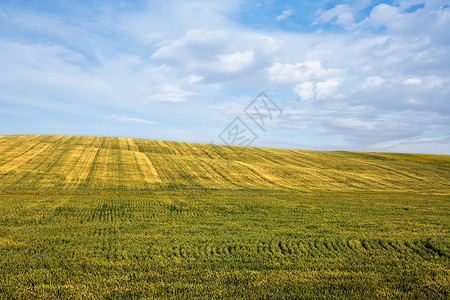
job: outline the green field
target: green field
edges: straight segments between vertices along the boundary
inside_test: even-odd
[[[299,299],[448,299],[450,295],[450,156],[383,153],[328,152],[236,147],[136,139],[70,136],[0,136],[0,299],[45,299],[62,298],[85,299],[123,298],[172,299],[194,298],[229,299],[240,298]]]

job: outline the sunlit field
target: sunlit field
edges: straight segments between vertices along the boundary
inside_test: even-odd
[[[450,287],[450,156],[346,152],[328,152],[236,147],[135,139],[73,136],[0,136],[0,298],[71,298],[76,299],[123,298],[178,299],[182,298],[217,299],[243,298],[370,299],[448,299]]]

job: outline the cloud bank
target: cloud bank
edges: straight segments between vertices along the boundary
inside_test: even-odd
[[[64,128],[64,133],[87,133],[82,120],[89,119],[89,134],[126,135],[130,132],[138,137],[207,142],[213,140],[242,110],[252,98],[264,89],[285,113],[254,145],[316,149],[450,153],[450,35],[450,7],[444,0],[420,1],[406,0],[373,4],[369,1],[338,1],[334,6],[325,1],[314,4],[288,1],[273,3],[230,1],[158,1],[126,3],[72,2],[63,5],[49,3],[33,6],[20,1],[5,1],[0,6],[0,108],[3,133],[46,133],[53,128]],[[56,114],[65,115],[53,127],[42,121]],[[158,131],[147,131],[142,126],[158,123]],[[134,126],[124,130],[117,122]]]

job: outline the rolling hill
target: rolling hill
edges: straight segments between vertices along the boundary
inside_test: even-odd
[[[255,190],[311,192],[316,191],[397,191],[450,193],[450,156],[440,155],[424,155],[346,152],[328,152],[259,148],[252,148],[121,138],[69,136],[0,136],[0,185],[3,190],[51,190],[74,191],[111,190],[153,190],[157,189],[192,190]]]
[[[77,299],[124,298],[171,299],[189,298],[208,299],[238,298],[247,299],[263,298],[338,299],[448,299],[450,287],[450,156],[417,154],[306,151],[282,149],[252,148],[108,137],[19,135],[0,137],[0,298]]]

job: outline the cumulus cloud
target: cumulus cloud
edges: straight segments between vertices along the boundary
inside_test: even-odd
[[[306,62],[296,63],[295,64],[289,63],[284,64],[278,63],[273,64],[270,68],[269,71],[270,80],[277,84],[293,84],[304,81],[315,80],[321,80],[330,78],[335,77],[343,76],[345,70],[333,69],[329,69],[323,68],[320,61],[304,61]]]
[[[295,86],[294,90],[299,96],[301,100],[322,100],[326,99],[335,98],[338,94],[338,88],[341,84],[340,82],[334,79],[329,79],[329,80],[317,82],[318,83],[310,82],[303,82]]]
[[[323,99],[327,97],[335,96],[337,94],[337,90],[338,88],[341,84],[339,81],[332,79],[316,83],[316,98]]]
[[[153,60],[163,62],[172,66],[176,66],[180,70],[187,74],[197,74],[207,81],[218,81],[228,77],[221,76],[220,74],[237,74],[241,77],[250,72],[254,72],[268,66],[273,59],[273,55],[280,49],[281,44],[273,38],[269,36],[248,32],[234,32],[222,30],[208,31],[195,29],[188,31],[183,37],[169,42],[168,44],[157,49],[151,57]]]
[[[391,6],[387,4],[380,4],[374,8],[371,12],[369,17],[363,21],[363,25],[370,25],[374,27],[384,26],[388,29],[393,30],[400,30],[405,28],[412,20],[413,16],[405,13],[401,13],[398,7]]]
[[[304,82],[296,85],[294,89],[301,99],[302,100],[309,100],[314,99],[316,95],[315,88],[315,84],[312,82]]]
[[[241,52],[237,51],[231,54],[223,55],[219,55],[218,58],[219,62],[218,66],[219,66],[221,71],[227,73],[235,73],[250,66],[254,60],[254,54],[252,50],[247,50],[249,51]]]
[[[420,140],[425,144],[439,143],[435,151],[446,152],[449,146],[446,136],[450,136],[450,110],[449,106],[450,92],[450,74],[443,66],[450,66],[449,56],[450,42],[437,25],[448,24],[450,8],[441,1],[428,2],[423,5],[418,5],[420,1],[402,1],[397,5],[379,4],[372,8],[350,4],[339,5],[327,11],[320,12],[316,21],[316,26],[327,23],[342,27],[343,31],[335,36],[317,31],[313,44],[301,44],[304,55],[290,56],[298,62],[274,63],[268,72],[271,83],[290,86],[304,105],[300,105],[295,109],[286,109],[284,124],[303,126],[309,123],[308,130],[316,130],[317,134],[330,136],[337,135],[343,137],[341,146],[364,145],[366,150],[377,149],[384,151],[390,147],[403,151],[414,151],[414,149],[427,149],[425,145],[415,148]],[[361,18],[361,8],[370,11],[366,17]],[[294,43],[290,39],[286,47],[293,47]],[[432,136],[436,133],[442,137],[436,138]],[[309,56],[315,60],[304,60]]]

